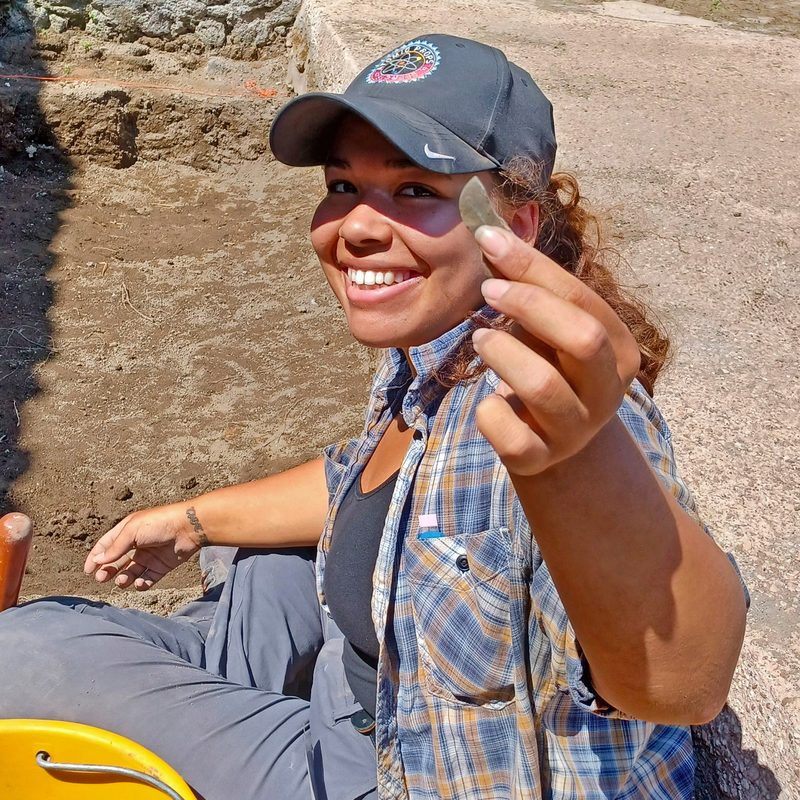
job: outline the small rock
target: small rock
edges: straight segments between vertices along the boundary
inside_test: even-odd
[[[195,477],[190,477],[180,483],[180,489],[190,490],[196,487],[198,482]]]
[[[127,486],[123,486],[115,493],[114,498],[119,501],[125,501],[130,499],[133,497],[133,493],[131,489]]]
[[[202,20],[197,26],[195,33],[207,48],[219,48],[225,44],[226,36],[225,26],[220,22],[212,20]]]
[[[57,33],[64,33],[69,27],[69,20],[64,17],[54,14],[49,15],[50,24],[49,29]]]
[[[34,29],[39,30],[45,30],[49,28],[51,24],[50,16],[44,8],[36,8],[32,18]]]
[[[70,534],[70,538],[74,540],[80,541],[84,541],[89,537],[89,532],[84,530],[78,530]]]
[[[128,50],[129,53],[134,56],[143,56],[148,55],[150,51],[150,47],[148,45],[141,42],[137,42],[129,45]]]

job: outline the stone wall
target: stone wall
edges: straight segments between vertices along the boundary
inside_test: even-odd
[[[208,49],[218,49],[227,45],[260,48],[284,35],[296,16],[301,0],[173,0],[158,2],[150,0],[0,0],[0,35],[28,35],[32,29],[62,33],[70,29],[79,29],[100,40],[131,42],[144,38],[168,41],[187,35],[194,35]]]

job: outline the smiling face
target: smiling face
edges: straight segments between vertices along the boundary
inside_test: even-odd
[[[407,348],[429,342],[463,321],[473,311],[483,306],[480,284],[490,275],[474,239],[462,222],[458,210],[459,192],[473,174],[445,175],[428,171],[413,164],[368,123],[351,116],[339,127],[324,173],[328,192],[318,207],[312,222],[311,240],[330,284],[344,310],[352,335],[366,346]],[[479,173],[489,188],[493,184],[490,173]]]

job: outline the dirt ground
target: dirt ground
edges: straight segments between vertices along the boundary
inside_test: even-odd
[[[648,3],[672,9],[682,14],[706,19],[738,29],[773,34],[781,34],[795,36],[800,35],[800,4],[794,0],[663,0],[659,2],[644,0]]]
[[[277,471],[316,455],[323,445],[358,429],[373,356],[350,340],[306,242],[309,216],[323,185],[315,171],[289,171],[256,152],[237,160],[223,142],[217,157],[212,146],[201,164],[155,151],[120,170],[86,152],[70,160],[45,147],[6,163],[0,176],[0,437],[0,511],[20,509],[33,517],[37,533],[24,586],[24,594],[99,592],[79,570],[86,552],[99,535],[131,511]],[[73,38],[70,46],[47,50],[40,66],[51,74],[106,78],[141,85],[173,80],[173,91],[140,89],[140,101],[170,103],[188,87],[200,85],[209,72],[209,57],[198,54],[166,71],[158,53],[139,55],[105,46],[102,60],[95,55],[96,44]],[[667,0],[668,7],[750,30],[793,35],[800,33],[798,3],[715,0]],[[191,563],[161,582],[168,593],[165,608],[195,590],[199,576]],[[268,69],[278,76],[283,68],[280,54],[270,56]]]
[[[165,161],[139,161],[125,170],[94,164],[88,159],[66,164],[42,148],[34,156],[6,164],[0,179],[0,269],[3,303],[0,346],[3,405],[0,464],[7,491],[2,510],[22,509],[34,519],[37,532],[23,593],[95,593],[98,587],[80,572],[85,553],[97,537],[128,512],[277,471],[317,455],[324,444],[355,431],[361,415],[372,356],[349,339],[306,241],[310,213],[323,185],[317,171],[287,170],[266,157],[200,170]],[[162,588],[196,587],[198,570],[191,563],[163,581]],[[117,80],[127,77],[117,66]]]

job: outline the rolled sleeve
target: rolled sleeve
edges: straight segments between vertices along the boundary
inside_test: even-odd
[[[537,628],[546,635],[549,644],[550,666],[549,685],[564,694],[568,694],[575,705],[586,712],[603,717],[629,720],[633,718],[606,702],[598,693],[593,684],[589,665],[567,615],[545,563],[541,559],[533,572],[531,587],[531,600]],[[634,383],[617,413],[637,443],[661,482],[687,512],[711,535],[700,519],[693,496],[677,471],[669,428],[652,400],[638,383]],[[748,605],[750,595],[734,558],[729,552],[728,557],[739,577]],[[524,513],[517,499],[515,513],[517,525],[524,525]]]

